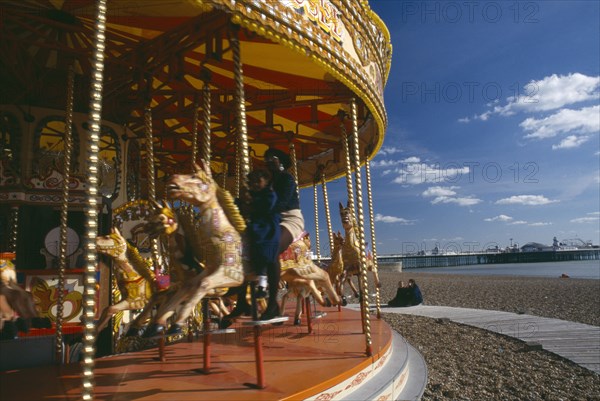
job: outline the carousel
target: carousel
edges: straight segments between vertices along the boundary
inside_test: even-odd
[[[364,0],[290,0],[267,2],[251,0],[148,0],[8,1],[0,3],[0,200],[0,334],[0,399],[168,400],[199,399],[410,399],[421,396],[427,373],[419,354],[381,320],[370,162],[382,145],[387,124],[383,93],[391,61],[390,36],[384,24]],[[271,148],[289,155],[289,174],[302,194],[313,197],[315,221],[315,233],[301,233],[281,255],[280,315],[272,319],[257,319],[266,302],[255,297],[255,278],[248,272],[247,216],[239,202],[249,192],[248,173],[266,168],[265,152]],[[333,201],[345,233],[334,233],[326,184],[334,180],[346,181],[347,198]],[[247,282],[252,313],[223,325],[223,320],[236,304],[235,288]],[[344,308],[350,297],[360,304],[360,310]],[[319,224],[327,225],[328,238],[319,238]],[[321,248],[328,248],[331,257],[322,261]],[[156,323],[168,318],[170,329]],[[34,377],[39,386],[27,385]]]

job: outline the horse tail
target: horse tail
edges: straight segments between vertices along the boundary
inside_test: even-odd
[[[230,222],[234,227],[240,234],[244,232],[246,228],[246,223],[234,201],[232,195],[226,190],[217,185],[217,190],[216,192],[218,200],[220,204],[223,209],[226,216]]]

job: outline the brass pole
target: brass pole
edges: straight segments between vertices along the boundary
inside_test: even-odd
[[[356,183],[357,217],[359,232],[360,260],[361,278],[360,282],[362,301],[362,308],[364,316],[364,323],[366,342],[366,355],[371,357],[372,353],[371,344],[372,346],[370,321],[369,312],[369,301],[366,260],[366,252],[364,228],[363,201],[360,168],[360,155],[358,129],[357,107],[355,99],[352,99],[351,104],[352,138],[354,149],[355,179]]]
[[[20,206],[13,206],[11,209],[9,226],[10,228],[10,234],[8,248],[10,252],[16,252],[17,249],[18,231],[19,207]]]
[[[328,198],[328,194],[326,184],[325,175],[323,171],[321,174],[321,179],[323,194],[325,209],[326,218],[328,233],[330,249],[330,256],[333,257],[333,250],[334,246],[333,239],[333,234],[331,218],[329,203]]]
[[[197,101],[195,101],[193,106],[194,108],[192,126],[192,153],[191,158],[192,170],[193,172],[193,166],[197,164],[198,146],[198,126],[199,110],[199,106]]]
[[[316,180],[313,184],[314,201],[314,205],[315,231],[315,244],[317,261],[319,262],[321,261],[320,244],[319,225],[318,202],[318,197],[317,184]]]
[[[206,81],[203,88],[203,151],[202,158],[206,164],[207,168],[210,168],[211,156],[211,94],[210,87]]]
[[[98,162],[102,105],[102,96],[106,21],[106,0],[96,0],[97,9],[95,29],[95,45],[94,58],[92,64],[93,68],[89,110],[89,123],[90,131],[87,146],[88,162],[87,166],[88,186],[86,193],[86,205],[84,210],[86,217],[85,253],[86,263],[84,278],[83,316],[84,327],[82,373],[82,399],[86,401],[94,399],[94,377],[95,333],[94,316],[95,312],[96,278],[97,255],[95,242],[98,228]]]
[[[246,120],[245,97],[243,77],[243,67],[241,58],[240,43],[238,36],[239,30],[239,26],[232,26],[232,34],[230,39],[231,47],[233,52],[234,70],[235,91],[237,103],[237,116],[236,120],[237,136],[239,139],[238,148],[240,152],[240,169],[239,173],[240,177],[239,184],[238,197],[241,189],[247,190],[247,175],[250,170],[248,147],[247,126]]]
[[[150,107],[150,101],[144,112],[145,128],[146,150],[147,185],[148,183],[148,199],[151,203],[156,200],[155,177],[154,159],[153,138],[152,111]],[[153,238],[150,240],[151,246],[151,256],[155,270],[159,270],[159,253],[158,238]]]
[[[60,218],[60,235],[59,258],[59,274],[57,287],[58,293],[56,323],[56,357],[58,364],[62,363],[63,355],[63,347],[62,324],[64,308],[64,285],[67,256],[67,228],[69,187],[72,149],[73,148],[72,135],[73,113],[74,81],[75,76],[73,66],[69,67],[67,82],[67,95],[64,140],[64,164],[63,177],[62,198]]]
[[[346,182],[348,198],[348,205],[351,211],[353,219],[355,217],[354,198],[354,193],[352,179],[352,164],[350,150],[348,142],[348,137],[343,120],[340,126],[342,134],[342,138],[343,148],[345,156],[346,170]]]
[[[376,273],[378,270],[378,263],[376,247],[375,222],[374,216],[374,212],[372,190],[371,183],[370,162],[366,154],[365,171],[365,179],[367,187],[368,204],[370,224],[371,244],[372,248],[373,268]],[[380,288],[376,286],[376,308],[377,318],[381,320],[381,307]]]
[[[297,158],[294,144],[290,136],[289,148],[290,152],[291,172],[296,184],[297,187],[299,183],[298,171]],[[298,190],[298,194],[299,196],[299,192]]]

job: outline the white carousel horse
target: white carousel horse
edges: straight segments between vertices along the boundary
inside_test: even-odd
[[[173,175],[166,184],[167,194],[171,199],[184,201],[198,209],[196,213],[201,220],[196,224],[179,224],[175,215],[169,208],[161,208],[156,215],[151,217],[147,225],[147,231],[153,235],[164,233],[171,235],[180,227],[183,232],[183,237],[190,246],[195,258],[204,261],[205,266],[201,273],[186,281],[160,306],[153,322],[144,333],[144,337],[151,337],[163,333],[168,319],[178,310],[177,319],[167,332],[169,334],[178,334],[182,332],[182,326],[197,304],[213,289],[238,286],[243,282],[244,276],[241,254],[242,246],[239,230],[229,221],[234,205],[229,195],[219,188],[213,179],[209,168],[201,168],[195,165],[195,173],[188,175]]]

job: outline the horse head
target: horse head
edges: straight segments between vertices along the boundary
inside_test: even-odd
[[[343,247],[345,240],[344,236],[338,231],[337,233],[333,233],[333,248],[334,248],[333,252],[334,254],[340,251]]]
[[[170,177],[166,184],[167,194],[169,198],[184,201],[196,206],[201,206],[215,199],[216,195],[217,186],[213,178],[209,167],[204,162],[202,167],[195,165],[193,174],[177,174]]]
[[[354,226],[352,210],[348,204],[345,208],[341,203],[339,203],[340,215],[341,220],[343,228],[346,230],[352,229]]]
[[[111,234],[96,237],[96,248],[97,252],[108,256],[115,259],[121,259],[125,258],[127,249],[127,243],[125,239],[121,234],[117,228],[112,228]]]
[[[17,277],[15,267],[11,260],[14,258],[14,254],[9,254],[7,253],[5,258],[4,254],[0,256],[0,282],[6,285],[15,284],[17,283]]]

